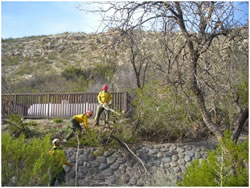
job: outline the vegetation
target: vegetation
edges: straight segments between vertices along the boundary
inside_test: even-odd
[[[106,9],[96,6],[94,12],[106,15],[102,23],[109,31],[96,34],[81,34],[65,33],[61,35],[32,37],[17,39],[2,40],[2,84],[2,91],[6,93],[11,92],[34,93],[43,92],[76,92],[99,91],[103,83],[107,83],[112,91],[128,91],[132,99],[131,115],[127,123],[114,122],[112,128],[103,130],[97,129],[91,129],[90,133],[81,135],[79,145],[100,147],[100,155],[106,147],[117,147],[119,142],[115,138],[120,139],[128,143],[135,143],[136,139],[159,142],[168,142],[205,139],[212,134],[220,144],[217,150],[210,153],[208,159],[201,162],[195,161],[184,176],[184,180],[178,185],[191,186],[247,186],[248,177],[247,167],[248,159],[248,143],[237,144],[238,138],[248,124],[248,75],[248,25],[240,24],[234,14],[236,9],[233,2],[169,2],[165,1],[153,2],[97,2],[97,6],[107,3],[110,8]],[[31,138],[34,134],[31,125],[23,123],[21,117],[13,116],[10,120],[9,132],[13,136]],[[67,146],[77,146],[79,141],[73,138]],[[54,124],[60,125],[60,120],[55,120]],[[232,130],[232,135],[226,132]]]
[[[53,166],[57,171],[62,165],[62,155],[64,155],[63,150],[61,153],[59,152],[54,156],[50,155],[48,151],[52,148],[51,141],[51,135],[46,135],[43,139],[33,138],[27,142],[23,134],[17,138],[13,138],[9,133],[3,133],[2,136],[2,174],[2,185],[5,186],[47,186],[49,181],[48,169]]]
[[[225,135],[221,143],[219,144],[217,149],[213,151],[208,153],[208,158],[204,160],[200,161],[197,159],[191,162],[191,164],[186,170],[186,172],[183,177],[183,181],[179,181],[178,185],[183,186],[248,186],[249,177],[248,166],[248,139],[242,143],[237,145],[231,141],[231,135],[229,132],[225,132]]]
[[[33,136],[35,134],[29,128],[29,126],[33,126],[35,124],[31,123],[23,123],[22,118],[23,117],[16,114],[10,114],[8,118],[8,129],[10,134],[15,137],[19,137],[21,134],[25,135],[26,138],[29,138]]]
[[[56,123],[63,123],[63,120],[58,118],[59,119],[54,119],[53,122]]]

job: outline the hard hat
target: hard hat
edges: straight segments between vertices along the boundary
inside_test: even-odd
[[[60,140],[57,138],[53,140],[52,143],[54,145],[58,144],[59,142],[60,144]]]
[[[92,116],[93,115],[93,111],[92,110],[88,110],[87,113],[87,115]]]
[[[102,90],[107,91],[108,89],[108,87],[105,83],[102,88]]]

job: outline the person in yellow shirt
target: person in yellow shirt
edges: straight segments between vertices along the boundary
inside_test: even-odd
[[[83,128],[84,127],[86,132],[88,133],[89,132],[88,123],[88,118],[89,118],[93,115],[93,111],[91,110],[90,109],[87,113],[83,114],[81,114],[73,116],[72,121],[71,119],[72,125],[72,130],[64,140],[64,142],[66,142],[73,136],[77,129],[78,130],[82,131]],[[80,123],[84,124],[83,125],[83,127],[81,126]]]
[[[49,182],[48,186],[54,186],[56,181],[58,181],[58,184],[61,185],[64,183],[65,183],[65,175],[66,173],[63,167],[63,165],[68,165],[66,166],[72,167],[73,165],[67,161],[66,157],[63,150],[60,147],[60,140],[56,138],[52,142],[53,146],[52,150],[49,151],[49,154],[55,157],[61,157],[56,160],[57,164],[51,166],[49,170]]]
[[[101,115],[101,114],[104,110],[105,120],[105,126],[109,125],[108,124],[109,118],[109,111],[105,110],[104,106],[107,106],[111,104],[112,102],[112,96],[108,91],[108,87],[105,83],[105,85],[103,85],[102,90],[104,91],[99,92],[98,96],[97,97],[98,101],[99,105],[98,103],[95,119],[96,121],[95,125],[98,126],[99,124],[99,119]]]

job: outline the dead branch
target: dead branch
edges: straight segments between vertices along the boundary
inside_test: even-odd
[[[136,155],[128,146],[125,142],[119,139],[113,135],[110,136],[114,139],[123,147],[137,159],[142,165],[147,175],[149,175],[149,173],[146,168],[142,160],[137,156]]]
[[[77,146],[76,161],[75,167],[76,165],[75,170],[75,186],[77,186],[77,182],[78,172],[78,162],[79,148],[80,143],[78,134],[76,132],[75,135],[77,139],[78,144]]]

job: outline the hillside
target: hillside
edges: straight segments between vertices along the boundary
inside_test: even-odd
[[[106,33],[98,34],[72,33],[64,33],[55,35],[26,37],[22,38],[2,40],[2,75],[13,92],[31,92],[58,91],[63,92],[76,91],[99,90],[98,86],[94,88],[89,87],[89,83],[83,83],[83,80],[92,80],[91,84],[100,85],[105,82],[114,84],[115,77],[114,74],[119,72],[121,67],[126,67],[127,70],[133,68],[126,65],[129,61],[128,50],[126,47],[114,44],[121,32],[112,30]],[[80,84],[78,79],[68,79],[67,76],[62,76],[63,72],[67,70],[76,76],[83,75],[81,71],[86,70],[86,75],[95,69],[96,74],[92,75],[87,75],[88,79],[82,79]],[[152,43],[156,41],[152,39],[152,34],[147,33],[149,41],[145,38],[147,42]],[[131,74],[125,76],[133,77],[132,71]],[[5,92],[5,88],[1,88]]]
[[[94,34],[78,33],[64,33],[55,35],[41,36],[35,36],[13,39],[2,39],[2,77],[7,84],[2,84],[2,91],[7,92],[7,87],[9,92],[28,93],[51,92],[75,92],[98,91],[103,83],[109,83],[111,91],[127,91],[133,88],[137,88],[136,75],[140,79],[158,79],[162,79],[165,74],[164,70],[173,69],[174,71],[168,73],[173,82],[178,82],[179,79],[172,65],[176,57],[168,55],[166,49],[170,51],[178,51],[184,42],[183,37],[178,33],[169,33],[166,35],[162,33],[152,32],[139,32],[135,31],[134,37],[131,41],[124,39],[122,33],[118,30],[111,30],[105,33]],[[218,58],[224,59],[230,53],[230,48],[238,49],[242,54],[236,54],[239,58],[243,57],[248,50],[248,29],[243,28],[232,32],[231,36],[233,40],[226,40],[222,37],[215,41],[211,49],[217,51],[217,48],[222,49]],[[245,36],[243,42],[237,37]],[[209,53],[203,56],[212,58]],[[185,71],[185,63],[181,67]],[[131,62],[135,62],[135,67],[132,66]],[[142,75],[148,68],[146,75]],[[168,46],[165,45],[168,40]],[[134,54],[131,54],[131,49]],[[136,69],[137,75],[135,73]]]

